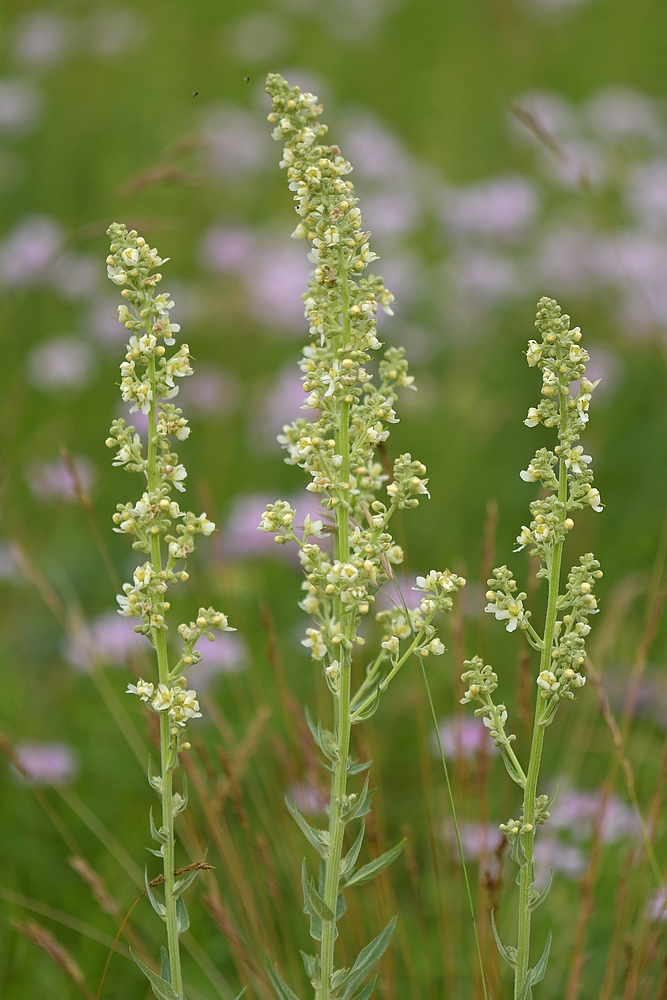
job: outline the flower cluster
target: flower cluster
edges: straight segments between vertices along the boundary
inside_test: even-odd
[[[421,497],[428,496],[426,467],[406,452],[389,465],[384,451],[392,425],[398,422],[395,407],[400,389],[415,389],[402,348],[387,347],[377,365],[377,377],[369,370],[374,352],[383,350],[375,328],[378,306],[391,315],[393,298],[380,278],[364,272],[376,256],[370,246],[352,183],[347,178],[352,168],[337,146],[325,144],[326,126],[320,123],[317,100],[273,74],[267,78],[274,138],[285,143],[281,166],[286,169],[299,220],[292,237],[306,240],[314,269],[303,301],[310,337],[300,360],[304,393],[303,409],[316,412],[285,426],[278,440],[287,453],[286,463],[302,467],[310,478],[306,489],[320,497],[322,519],[300,518],[284,500],[267,506],[258,530],[273,533],[277,544],[296,543],[303,568],[305,595],[299,606],[313,619],[302,643],[320,666],[334,701],[335,732],[311,725],[315,740],[331,764],[332,782],[328,831],[313,831],[293,806],[292,811],[302,830],[324,859],[324,874],[319,889],[304,875],[304,905],[311,918],[311,936],[320,943],[320,955],[303,957],[317,997],[327,1000],[353,995],[371,970],[363,954],[372,952],[375,962],[388,943],[392,924],[362,953],[353,967],[366,970],[348,981],[345,970],[334,971],[334,950],[342,889],[356,881],[349,869],[357,860],[342,859],[343,827],[369,810],[367,784],[361,793],[347,793],[347,776],[363,768],[349,756],[351,728],[376,712],[381,695],[410,655],[438,656],[446,650],[432,622],[436,613],[451,611],[453,595],[466,581],[448,572],[433,572],[419,581],[419,606],[378,614],[384,634],[379,651],[367,664],[365,677],[356,691],[352,691],[352,651],[366,644],[358,626],[373,606],[378,590],[405,558],[389,527],[395,512],[417,507]],[[368,867],[378,873],[397,855],[400,845]],[[276,972],[278,996],[293,995],[286,986],[283,990]],[[333,553],[320,541],[323,535],[333,540]]]
[[[185,441],[191,431],[180,409],[168,401],[178,393],[177,379],[192,374],[187,345],[183,345],[167,358],[165,345],[173,346],[180,326],[170,321],[169,311],[174,305],[168,294],[155,294],[161,275],[152,271],[165,262],[135,231],[128,232],[123,225],[113,224],[108,231],[111,243],[107,266],[110,279],[121,287],[126,303],[119,306],[119,319],[131,333],[121,371],[121,393],[125,401],[149,415],[149,436],[146,450],[139,434],[121,418],[114,420],[106,444],[117,451],[112,464],[143,475],[147,485],[139,501],[118,505],[113,518],[115,532],[132,536],[134,549],[145,553],[150,557],[135,569],[132,581],[123,585],[123,593],[117,597],[120,615],[141,619],[135,630],[148,636],[155,646],[156,633],[167,633],[166,613],[171,607],[166,595],[169,587],[189,579],[183,563],[194,549],[196,535],[209,536],[216,528],[206,515],[183,511],[170,494],[173,489],[183,493],[187,473],[172,445],[174,440]],[[128,688],[157,711],[169,711],[170,720],[182,727],[189,718],[200,717],[194,691],[185,691],[185,679],[180,673],[199,658],[193,643],[212,626],[229,630],[225,615],[200,609],[196,625],[178,627],[184,646],[177,673],[161,680],[157,687],[142,680]],[[166,545],[166,559],[162,553],[162,545]]]

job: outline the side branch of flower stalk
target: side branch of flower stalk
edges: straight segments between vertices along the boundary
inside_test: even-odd
[[[369,767],[350,756],[352,727],[373,715],[386,688],[410,655],[439,655],[445,651],[432,622],[437,613],[451,610],[453,596],[466,581],[446,571],[418,578],[419,602],[412,611],[398,607],[375,615],[383,631],[379,649],[370,656],[361,686],[352,691],[352,657],[366,644],[358,628],[373,606],[378,588],[393,576],[404,555],[388,529],[394,511],[416,507],[422,494],[428,496],[424,466],[406,453],[394,461],[392,480],[388,483],[376,448],[389,437],[389,426],[398,421],[394,408],[400,387],[413,388],[402,348],[385,349],[377,383],[366,367],[382,345],[376,335],[375,315],[379,304],[390,314],[393,297],[380,278],[363,274],[376,255],[371,251],[351,181],[344,179],[352,169],[337,147],[323,143],[327,128],[318,121],[322,109],[313,95],[304,94],[277,75],[269,75],[266,88],[273,101],[274,138],[284,141],[283,161],[301,220],[292,236],[307,240],[314,269],[304,301],[310,336],[300,363],[306,397],[304,408],[318,412],[312,420],[301,418],[284,427],[279,440],[288,453],[287,462],[305,469],[311,478],[307,490],[320,497],[321,517],[303,516],[297,528],[297,512],[284,500],[268,505],[259,529],[274,533],[277,544],[296,543],[305,574],[302,609],[314,619],[303,642],[320,668],[332,697],[332,730],[310,720],[312,733],[332,772],[328,829],[313,829],[291,803],[287,807],[322,861],[317,882],[303,865],[302,889],[317,953],[303,958],[316,1000],[349,1000],[371,996],[374,980],[363,987],[390,941],[394,920],[361,952],[350,968],[335,968],[336,927],[345,910],[343,889],[364,884],[385,869],[400,854],[401,843],[382,856],[357,868],[364,835],[363,816],[369,812],[372,793],[367,776],[361,791],[349,792],[348,779]],[[269,975],[280,1000],[293,1000],[295,993],[269,964]],[[346,826],[361,819],[353,844],[345,851]],[[333,534],[333,554],[321,542]]]
[[[552,876],[541,893],[534,890],[534,849],[537,827],[547,822],[551,800],[537,791],[546,728],[552,723],[562,699],[573,700],[575,690],[584,686],[585,639],[591,629],[587,618],[598,610],[592,587],[602,574],[593,555],[588,553],[570,570],[565,591],[561,594],[561,570],[565,538],[575,524],[570,514],[587,506],[598,512],[602,510],[599,491],[592,485],[591,459],[577,442],[588,420],[589,403],[596,384],[584,377],[588,355],[580,345],[581,333],[553,300],[545,298],[539,302],[536,324],[542,335],[541,343],[530,340],[526,357],[531,367],[538,366],[542,374],[542,402],[529,410],[525,423],[531,428],[540,424],[557,430],[558,442],[553,451],[541,447],[521,477],[525,482],[539,482],[545,495],[531,504],[532,524],[522,527],[516,552],[530,545],[531,554],[542,561],[537,576],[548,581],[547,609],[541,637],[529,622],[530,612],[524,608],[526,593],[520,593],[508,567],[495,568],[489,586],[487,611],[506,624],[507,631],[522,630],[531,646],[540,652],[536,704],[528,764],[525,773],[511,746],[515,736],[505,733],[506,706],[494,702],[493,695],[498,686],[498,676],[478,656],[467,662],[463,679],[469,684],[462,703],[475,702],[481,707],[476,709],[501,753],[510,777],[524,790],[521,817],[500,825],[510,844],[512,858],[519,865],[519,889],[517,947],[503,944],[493,923],[493,930],[501,955],[514,970],[514,1000],[531,1000],[533,987],[544,977],[548,963],[551,935],[538,962],[530,968],[531,914],[547,897]]]
[[[124,584],[118,599],[120,615],[140,619],[134,630],[146,636],[156,654],[156,680],[140,679],[126,688],[160,716],[160,774],[155,776],[149,766],[149,783],[161,800],[160,827],[156,827],[151,810],[149,831],[159,847],[150,851],[162,860],[162,875],[150,881],[146,872],[146,893],[154,909],[166,925],[167,951],[163,951],[160,976],[135,957],[135,961],[151,983],[153,993],[164,1000],[184,1000],[179,937],[190,926],[182,895],[197,875],[201,865],[176,878],[174,820],[187,806],[187,792],[174,792],[174,772],[179,766],[179,755],[191,747],[185,738],[188,722],[201,716],[195,690],[187,690],[186,669],[202,657],[195,647],[202,635],[213,639],[212,628],[232,631],[224,614],[200,607],[196,621],[177,626],[182,650],[175,667],[170,669],[167,616],[171,604],[165,598],[169,588],[189,578],[184,566],[197,534],[209,536],[216,527],[206,516],[183,511],[171,495],[174,489],[182,493],[187,474],[174,449],[174,440],[185,441],[191,432],[181,410],[169,401],[179,393],[177,379],[192,375],[188,348],[185,343],[168,358],[166,354],[180,328],[170,321],[169,312],[174,304],[167,294],[155,294],[162,275],[153,271],[164,262],[136,231],[128,232],[125,226],[113,224],[108,231],[111,243],[107,264],[109,278],[119,287],[126,304],[119,305],[119,320],[131,333],[121,371],[121,395],[133,413],[140,410],[148,419],[146,448],[136,430],[121,418],[114,421],[106,445],[117,450],[113,464],[140,475],[146,486],[139,501],[118,505],[113,518],[116,532],[133,536],[132,548],[150,557],[135,569],[132,582]],[[154,890],[160,885],[163,902]]]

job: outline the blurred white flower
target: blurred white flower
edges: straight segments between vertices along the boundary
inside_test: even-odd
[[[34,785],[64,784],[74,779],[79,771],[79,764],[77,756],[73,749],[65,744],[57,742],[39,742],[27,741],[18,745],[15,750],[21,770],[13,769],[18,779]]]
[[[40,390],[57,391],[63,389],[83,389],[89,383],[92,373],[94,358],[93,350],[88,344],[74,337],[61,337],[39,344],[31,350],[27,360],[28,377],[31,384]]]
[[[20,286],[29,284],[44,271],[53,260],[61,247],[64,235],[61,227],[51,218],[41,215],[26,216],[17,224],[0,245],[0,284]]]
[[[513,104],[528,113],[538,128],[549,136],[558,139],[575,134],[577,128],[575,115],[570,105],[562,95],[553,91],[540,91],[527,92],[516,97]],[[533,129],[512,113],[509,119],[510,127],[516,137],[533,144],[538,141]]]

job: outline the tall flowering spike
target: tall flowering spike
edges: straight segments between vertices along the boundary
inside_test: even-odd
[[[285,143],[281,165],[286,171],[300,220],[292,236],[307,240],[314,269],[303,301],[311,335],[301,360],[306,409],[318,411],[315,419],[301,418],[284,427],[279,440],[288,453],[287,462],[304,468],[311,478],[306,488],[321,497],[323,520],[302,519],[284,500],[268,506],[259,529],[275,533],[277,543],[297,543],[305,575],[302,609],[313,619],[303,643],[321,669],[333,699],[334,732],[313,726],[313,734],[332,771],[328,830],[312,830],[294,805],[289,809],[324,861],[324,877],[317,883],[303,870],[303,898],[319,953],[303,958],[317,1000],[353,996],[389,943],[393,921],[361,955],[349,975],[333,966],[336,925],[344,910],[339,894],[347,887],[362,883],[389,865],[399,852],[402,844],[368,866],[355,870],[364,830],[343,859],[345,826],[370,811],[368,779],[360,792],[347,794],[347,776],[365,768],[350,757],[350,729],[376,712],[381,694],[412,654],[424,657],[445,652],[432,621],[437,613],[451,611],[453,595],[466,581],[445,570],[419,579],[417,605],[377,614],[385,634],[379,649],[369,658],[363,682],[355,692],[351,686],[352,651],[365,644],[359,633],[360,620],[371,611],[377,589],[393,575],[393,567],[404,559],[388,527],[395,511],[415,507],[428,492],[425,466],[406,453],[397,457],[389,477],[378,453],[398,419],[394,410],[400,387],[414,388],[402,347],[385,349],[376,381],[366,367],[381,346],[375,329],[378,304],[390,314],[393,297],[379,277],[364,273],[375,258],[348,175],[352,168],[337,146],[324,144],[327,127],[318,121],[322,110],[315,99],[272,73],[265,86],[274,104],[268,120],[275,125],[273,137]],[[333,534],[333,556],[321,548],[317,539]],[[270,972],[279,997],[287,995],[276,970]]]
[[[599,492],[593,485],[591,458],[577,442],[589,419],[588,410],[595,384],[585,377],[585,363],[590,359],[580,343],[582,335],[578,327],[570,329],[570,319],[553,299],[543,298],[538,304],[536,324],[542,339],[529,341],[526,355],[529,366],[539,368],[542,375],[542,401],[529,409],[525,424],[530,427],[541,424],[556,431],[557,443],[552,450],[540,448],[521,477],[525,482],[541,484],[541,498],[530,503],[531,523],[520,530],[516,552],[528,546],[531,555],[538,557],[541,563],[537,576],[548,580],[547,610],[542,635],[530,624],[531,613],[523,607],[527,595],[520,592],[508,566],[497,567],[488,583],[486,611],[504,623],[507,631],[522,630],[529,644],[541,654],[536,679],[536,703],[532,741],[527,770],[523,769],[512,747],[515,736],[506,733],[507,710],[492,697],[498,685],[498,675],[478,657],[466,662],[462,678],[468,684],[462,703],[472,702],[502,754],[510,776],[523,790],[523,810],[519,820],[511,819],[500,827],[509,840],[512,858],[519,866],[518,947],[502,945],[494,927],[499,949],[515,970],[515,999],[532,996],[531,987],[543,977],[549,952],[550,936],[541,959],[530,969],[531,912],[547,896],[532,889],[535,827],[548,821],[549,797],[536,794],[545,730],[552,722],[562,699],[573,700],[575,691],[585,685],[585,640],[591,629],[587,619],[599,609],[592,588],[602,576],[599,564],[591,553],[584,554],[568,574],[566,585],[561,592],[561,565],[565,538],[574,526],[573,514],[588,506],[598,512],[603,509]]]
[[[162,276],[154,270],[165,262],[135,231],[128,232],[124,225],[114,224],[107,230],[111,243],[107,264],[109,278],[120,287],[125,303],[118,306],[119,319],[130,333],[126,356],[121,365],[121,394],[133,413],[140,410],[148,416],[148,441],[144,444],[136,430],[122,419],[114,420],[106,444],[117,451],[112,464],[140,474],[144,488],[139,500],[119,505],[113,517],[114,531],[133,537],[132,548],[146,556],[118,597],[120,615],[139,620],[134,630],[147,636],[156,654],[156,676],[151,680],[140,679],[126,689],[159,715],[161,766],[160,776],[149,774],[149,782],[162,799],[162,817],[159,829],[150,816],[151,834],[159,846],[154,852],[163,860],[164,903],[159,901],[149,884],[148,894],[153,907],[166,924],[170,973],[169,984],[139,962],[157,994],[156,981],[164,986],[163,995],[183,997],[178,935],[188,927],[187,913],[181,895],[189,879],[175,881],[174,819],[186,806],[185,798],[173,789],[173,772],[179,767],[179,755],[191,746],[185,739],[188,721],[201,717],[196,692],[187,686],[187,668],[201,658],[195,646],[202,636],[213,638],[212,629],[232,631],[225,615],[210,608],[200,608],[195,621],[177,626],[182,652],[171,668],[167,643],[168,590],[178,582],[188,580],[184,562],[194,549],[196,535],[209,536],[216,527],[205,515],[181,510],[172,493],[185,491],[186,470],[180,462],[173,443],[187,439],[190,430],[181,410],[170,401],[179,393],[178,380],[192,374],[187,343],[167,354],[181,328],[170,320],[169,312],[174,304],[167,293],[155,293]]]

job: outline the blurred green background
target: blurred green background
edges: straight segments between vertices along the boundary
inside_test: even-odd
[[[309,941],[296,885],[302,847],[281,802],[287,791],[316,817],[324,782],[299,718],[303,703],[327,713],[321,680],[303,650],[298,567],[255,528],[264,503],[280,496],[309,504],[301,471],[285,466],[274,437],[301,404],[297,358],[305,330],[299,300],[308,273],[302,245],[289,241],[294,211],[266,120],[265,73],[278,70],[324,100],[331,135],[355,165],[354,179],[387,283],[397,295],[396,316],[381,323],[381,338],[406,346],[420,391],[406,394],[389,452],[409,451],[428,465],[432,499],[404,520],[408,575],[448,564],[471,581],[450,630],[449,653],[431,668],[432,685],[454,776],[494,997],[510,992],[488,931],[488,909],[495,904],[503,936],[513,940],[513,865],[497,857],[497,824],[519,809],[510,781],[456,705],[462,656],[484,651],[497,670],[525,752],[525,702],[533,693],[519,639],[482,620],[484,577],[496,562],[511,565],[525,589],[535,589],[528,558],[510,552],[534,493],[517,475],[544,441],[521,423],[539,388],[522,355],[540,295],[553,295],[582,327],[598,388],[586,441],[607,510],[582,514],[569,542],[571,560],[592,548],[605,570],[592,656],[601,670],[613,712],[620,715],[635,663],[628,750],[643,811],[651,811],[658,860],[666,858],[660,791],[667,713],[661,536],[667,498],[667,82],[664,69],[667,8],[662,0],[569,0],[287,0],[33,3],[5,0],[0,17],[0,307],[3,385],[0,406],[0,659],[3,676],[0,721],[7,754],[18,754],[28,781],[7,761],[0,770],[0,991],[9,1000],[79,996],[77,985],[10,924],[36,919],[71,952],[95,995],[117,922],[67,861],[84,855],[126,912],[142,888],[150,795],[142,770],[153,733],[122,691],[145,654],[117,615],[109,569],[125,580],[135,564],[130,550],[111,530],[111,512],[141,487],[112,466],[104,442],[111,419],[124,413],[116,388],[125,332],[116,320],[117,290],[105,279],[106,227],[115,219],[136,228],[171,261],[162,270],[198,372],[179,397],[194,429],[182,452],[192,505],[215,519],[221,530],[193,561],[192,580],[175,610],[181,620],[202,603],[222,606],[238,629],[235,639],[214,645],[197,681],[207,703],[197,732],[191,818],[182,830],[184,864],[208,844],[215,869],[190,902],[193,924],[186,969],[192,997],[232,997],[247,982],[250,996],[269,997],[261,970],[263,952],[270,949],[301,996],[307,995],[296,949]],[[543,787],[561,786],[539,864],[556,869],[556,887],[535,918],[538,945],[554,929],[551,967],[540,997],[665,997],[664,894],[656,893],[620,777],[602,815],[598,791],[613,769],[611,740],[591,687],[561,711],[548,736]],[[360,734],[359,752],[373,753],[377,794],[371,847],[409,836],[409,848],[391,872],[352,900],[341,947],[350,955],[398,911],[401,927],[379,983],[380,997],[479,997],[460,877],[419,675],[410,667]],[[147,987],[131,961],[113,958],[102,996],[143,999]],[[162,928],[144,900],[129,922],[154,957]]]

